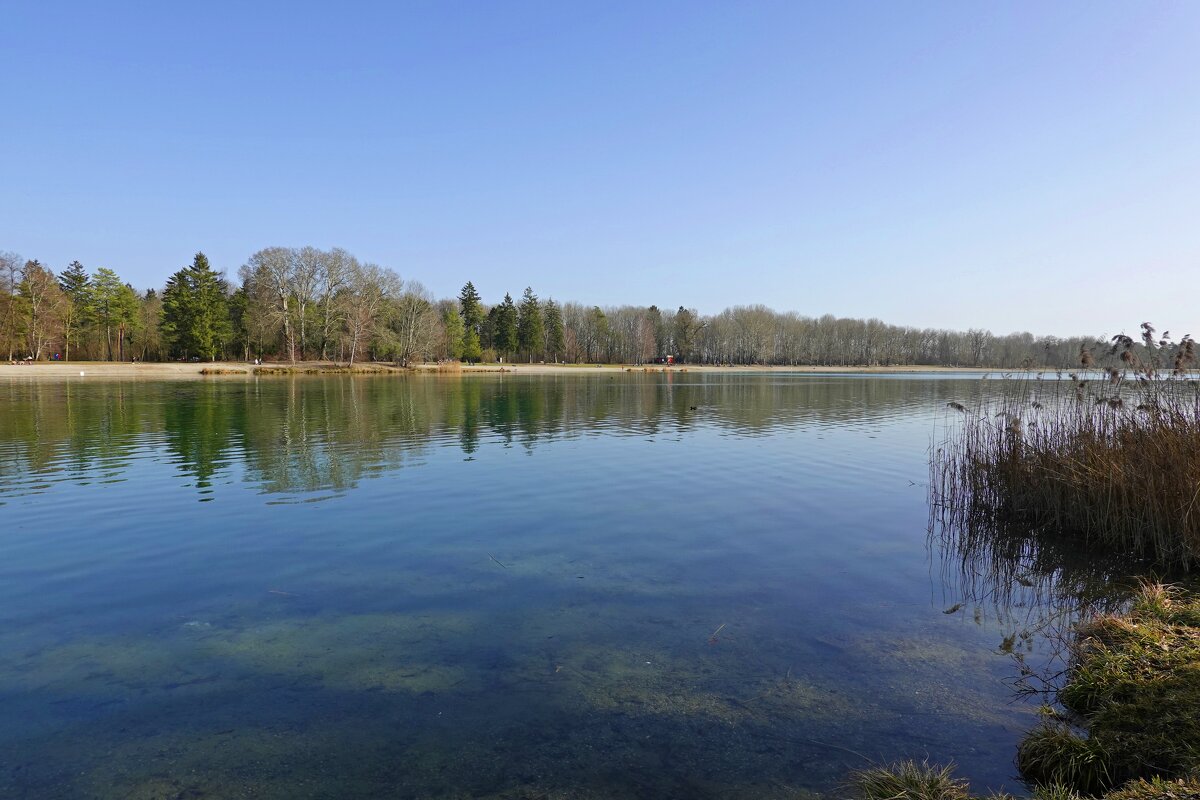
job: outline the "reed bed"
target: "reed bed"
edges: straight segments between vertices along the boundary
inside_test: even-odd
[[[254,375],[324,375],[347,374],[381,374],[399,371],[399,369],[380,365],[356,365],[352,366],[319,365],[315,366],[258,366],[253,369]]]
[[[1146,558],[1159,564],[1186,569],[1200,561],[1200,390],[1186,369],[1194,360],[1193,340],[1185,336],[1171,372],[1165,372],[1128,350],[1122,350],[1121,366],[1069,376],[1067,380],[1032,379],[1012,382],[1000,395],[982,395],[970,408],[954,401],[948,405],[964,418],[931,458],[931,525],[967,542],[974,537],[1051,537],[1091,551]]]
[[[337,366],[329,367],[317,370],[322,373],[339,374],[382,374],[400,371],[404,368],[373,364],[369,365]]]

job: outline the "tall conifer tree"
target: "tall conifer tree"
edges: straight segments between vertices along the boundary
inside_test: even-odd
[[[546,348],[550,357],[557,363],[565,352],[565,330],[561,311],[554,299],[548,299],[544,306],[544,320],[546,340]]]
[[[227,291],[223,280],[211,267],[204,253],[197,253],[191,266],[182,269],[171,276],[163,293],[162,332],[174,351],[185,357],[193,355],[213,361],[232,336]]]
[[[464,330],[462,340],[462,359],[468,362],[474,362],[479,361],[482,355],[482,348],[480,338],[480,327],[483,321],[483,314],[482,303],[479,295],[472,283],[468,281],[464,286],[459,297],[460,309]]]
[[[545,329],[542,309],[531,287],[527,287],[524,292],[522,302],[519,307],[518,335],[519,347],[528,357],[531,362],[543,352],[545,343]]]
[[[517,351],[519,343],[518,338],[518,316],[516,307],[510,294],[506,293],[504,300],[499,307],[496,318],[496,328],[494,332],[496,350],[503,354],[511,360],[511,356]]]
[[[85,328],[92,318],[90,278],[82,264],[76,259],[58,277],[59,285],[69,300],[69,305],[65,310],[63,321],[64,360],[70,360],[71,347],[78,343]]]

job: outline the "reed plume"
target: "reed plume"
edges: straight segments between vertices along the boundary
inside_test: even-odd
[[[1195,362],[1195,348],[1189,335],[1177,345],[1154,339],[1154,328],[1144,323],[1142,344],[1125,335],[1114,337],[1111,352],[1123,366],[1106,367],[1105,381],[1094,388],[1086,378],[1072,374],[1070,382],[1034,380],[1014,382],[1003,396],[980,399],[961,419],[931,459],[931,525],[955,535],[987,535],[990,530],[1063,537],[1085,548],[1145,558],[1167,565],[1186,568],[1200,561],[1200,390],[1186,374]],[[1157,371],[1163,355],[1169,356],[1170,373]]]

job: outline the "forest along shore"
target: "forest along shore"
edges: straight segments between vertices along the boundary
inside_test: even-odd
[[[75,377],[168,379],[175,378],[237,377],[251,375],[345,373],[346,365],[329,362],[271,363],[258,366],[241,362],[30,362],[22,364],[0,364],[0,379],[63,379]],[[759,373],[782,372],[791,373],[890,374],[926,373],[936,372],[982,374],[996,370],[924,366],[823,367],[813,366],[620,365],[570,364],[497,364],[453,365],[452,371],[433,363],[416,365],[409,370],[385,363],[358,363],[352,368],[355,372],[384,374],[412,372],[445,374],[500,373],[535,375],[560,375],[590,373],[646,372],[673,373],[703,372],[708,373]]]

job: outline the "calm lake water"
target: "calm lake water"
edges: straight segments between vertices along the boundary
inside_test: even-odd
[[[949,421],[946,403],[978,392],[977,377],[619,374],[568,376],[262,378],[179,382],[0,382],[0,796],[33,798],[674,797],[786,798],[834,790],[865,758],[953,760],[976,787],[1023,791],[1012,763],[1017,740],[1035,722],[1032,705],[1013,701],[1014,662],[997,647],[1013,629],[1009,610],[971,601],[927,542],[927,460],[931,440]]]

